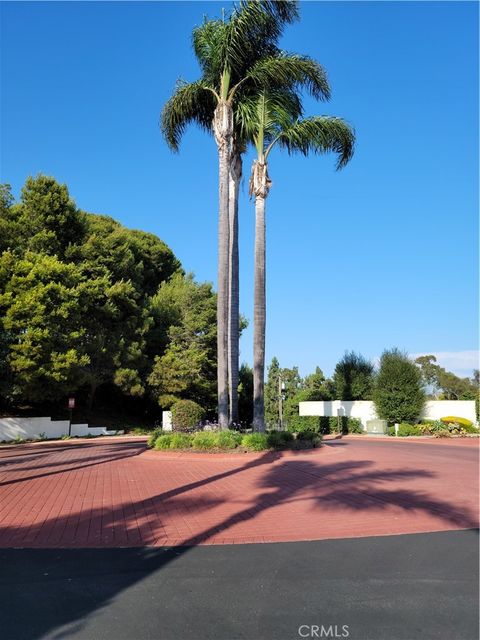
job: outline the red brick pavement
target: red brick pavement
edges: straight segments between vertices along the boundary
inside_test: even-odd
[[[347,437],[312,451],[251,454],[182,454],[147,451],[143,440],[125,439],[66,442],[0,448],[0,547],[118,547],[153,545],[157,546],[287,541],[366,536],[473,528],[478,526],[478,440],[403,442]]]

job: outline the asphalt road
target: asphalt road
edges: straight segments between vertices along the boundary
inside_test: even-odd
[[[162,548],[112,549],[0,549],[0,637],[4,640],[55,638],[126,640],[234,640],[296,640],[300,638],[347,637],[353,640],[415,640],[419,639],[476,640],[478,636],[478,531],[451,531],[445,532],[369,538],[286,543]]]

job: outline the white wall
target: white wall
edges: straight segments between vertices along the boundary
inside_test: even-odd
[[[162,430],[167,431],[172,431],[173,428],[172,423],[172,412],[170,411],[163,411],[162,414]]]
[[[373,401],[345,401],[338,400],[334,401],[312,401],[299,403],[299,416],[331,416],[344,415],[360,419],[364,427],[366,426],[366,421],[377,417]],[[474,401],[428,401],[420,418],[438,419],[449,416],[463,417],[475,423],[476,421]]]
[[[10,441],[19,437],[23,439],[39,439],[41,434],[45,434],[45,438],[58,438],[64,435],[68,435],[69,429],[69,421],[52,421],[50,417],[37,417],[31,418],[9,417],[7,418],[0,418],[0,441]],[[114,435],[115,431],[110,431],[101,427],[89,428],[87,424],[72,424],[71,431],[71,435],[79,437],[87,435]],[[115,432],[121,434],[123,431]]]

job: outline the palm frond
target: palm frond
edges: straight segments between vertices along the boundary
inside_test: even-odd
[[[223,70],[222,49],[222,40],[224,39],[228,26],[221,20],[213,19],[215,20],[207,20],[200,26],[194,29],[192,35],[192,42],[194,53],[201,68],[205,79],[218,85],[219,79]]]
[[[254,59],[258,59],[263,45],[268,45],[276,42],[282,33],[284,22],[276,16],[274,12],[264,11],[262,7],[263,3],[258,1],[243,2],[243,4],[234,10],[229,20],[226,24],[226,28],[219,53],[224,65],[241,78]]]
[[[299,2],[295,0],[241,0],[240,6],[246,5],[252,2],[257,2],[265,12],[270,14],[285,23],[291,23],[298,19],[299,19]]]
[[[321,100],[330,100],[330,89],[326,72],[320,64],[307,56],[303,56],[295,54],[281,53],[281,54],[259,60],[246,75],[246,79],[257,86],[275,88],[281,86],[305,89],[315,98]]]
[[[311,152],[318,153],[335,152],[338,156],[337,169],[343,168],[354,155],[355,135],[353,129],[341,118],[326,116],[316,116],[296,121],[289,126],[280,130],[278,135],[277,144],[286,149],[290,153],[298,152],[307,155]]]
[[[164,106],[161,116],[161,131],[167,143],[173,151],[178,151],[181,138],[187,125],[193,121],[206,130],[211,130],[216,101],[215,97],[202,80],[191,83],[178,82],[173,95]]]
[[[258,141],[258,134],[262,129],[262,137],[267,143],[277,136],[279,127],[286,128],[300,117],[303,111],[300,97],[297,92],[289,89],[255,93],[251,95],[244,95],[237,103],[235,109],[235,121],[238,138],[246,143]]]

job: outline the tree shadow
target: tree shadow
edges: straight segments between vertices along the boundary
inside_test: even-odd
[[[320,511],[326,521],[337,511],[382,513],[392,508],[432,516],[453,528],[477,529],[478,524],[473,514],[449,502],[415,489],[389,487],[389,483],[434,477],[434,473],[424,470],[376,470],[370,460],[342,461],[324,464],[322,459],[313,462],[301,456],[285,456],[279,452],[251,459],[245,464],[143,499],[126,501],[112,508],[94,508],[87,513],[77,512],[25,527],[3,527],[0,531],[0,541],[6,541],[13,546],[38,547],[52,546],[85,548],[49,551],[28,549],[25,553],[36,570],[46,562],[54,565],[53,574],[62,576],[62,567],[52,558],[59,557],[77,574],[92,578],[84,584],[81,597],[63,598],[61,608],[46,603],[35,589],[28,604],[35,608],[44,605],[40,615],[30,616],[30,634],[23,633],[24,621],[21,615],[9,617],[8,630],[13,637],[39,638],[46,633],[55,638],[64,638],[83,629],[89,616],[107,606],[122,591],[188,553],[192,547],[244,535],[256,530],[257,520],[271,509],[286,505],[293,509],[298,504],[306,501],[311,512]],[[215,482],[234,476],[240,481],[242,473],[253,469],[260,474],[255,481],[259,491],[253,496],[227,495],[224,487],[216,487]],[[0,552],[7,567],[18,561],[19,550]],[[208,496],[196,490],[213,484]],[[115,574],[115,579],[101,580],[102,573]],[[161,548],[173,543],[180,545],[173,548]],[[130,567],[122,573],[123,561]],[[116,546],[130,547],[122,550],[110,548]],[[18,604],[14,603],[13,609],[19,614]],[[27,566],[23,576],[31,575]],[[301,538],[301,522],[297,527]],[[189,464],[180,459],[177,464]],[[144,549],[153,545],[159,548]],[[68,587],[63,580],[61,587]]]
[[[24,461],[21,456],[4,462],[0,462],[0,477],[4,474],[13,473],[18,476],[19,472],[40,470],[44,468],[50,469],[54,467],[62,467],[59,469],[46,472],[33,474],[0,481],[0,487],[8,485],[20,483],[41,478],[55,475],[74,470],[78,470],[139,455],[147,449],[145,443],[127,443],[122,446],[114,445],[102,446],[96,445],[94,450],[101,451],[96,455],[86,456],[70,459],[67,458],[60,461],[47,460],[44,464],[35,464],[30,466],[30,463],[36,459],[44,460],[47,455],[51,456],[61,451],[65,451],[65,448],[56,448],[38,455],[35,459],[30,458],[25,461],[29,466],[22,466]],[[75,448],[80,447],[85,448],[89,445],[75,445]],[[11,469],[4,467],[10,465],[17,465]],[[70,447],[69,452],[70,450],[73,454],[76,450]]]

